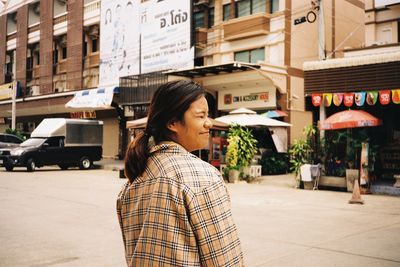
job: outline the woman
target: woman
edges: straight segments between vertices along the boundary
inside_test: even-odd
[[[174,81],[161,86],[155,93],[150,105],[146,129],[129,146],[125,160],[125,175],[130,179],[121,191],[117,201],[117,209],[124,242],[127,266],[242,266],[243,262],[240,244],[230,208],[230,201],[226,188],[219,172],[213,167],[189,152],[208,146],[209,132],[212,125],[208,117],[208,105],[204,96],[205,92],[199,85],[189,81]]]

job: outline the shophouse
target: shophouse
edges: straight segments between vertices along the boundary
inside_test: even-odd
[[[337,112],[350,109],[355,110],[364,110],[382,121],[382,125],[378,127],[370,127],[362,129],[367,134],[370,150],[371,154],[369,168],[374,179],[393,178],[393,175],[398,174],[400,169],[400,43],[400,1],[368,0],[365,4],[365,38],[363,47],[345,47],[343,58],[328,59],[324,61],[313,61],[304,63],[306,101],[308,110],[313,111],[313,120],[316,125]],[[344,148],[335,155],[330,155],[340,160],[346,160]]]
[[[18,83],[18,93],[16,102],[17,128],[29,133],[44,117],[95,117],[105,122],[104,156],[122,156],[124,145],[124,123],[127,119],[138,118],[144,116],[153,91],[160,84],[173,79],[192,79],[202,84],[209,93],[208,97],[212,105],[212,116],[219,116],[238,107],[245,107],[261,112],[277,109],[289,114],[284,120],[294,125],[290,130],[290,141],[300,136],[303,126],[312,122],[312,113],[305,111],[303,62],[316,59],[324,55],[341,56],[345,47],[360,47],[364,39],[364,24],[359,25],[364,18],[364,1],[352,0],[295,1],[287,0],[195,0],[186,2],[170,0],[156,1],[88,0],[80,1],[48,0],[35,1],[9,0],[0,9],[0,84],[7,89],[13,81]],[[8,94],[0,94],[0,119],[1,127],[6,128],[10,123],[11,101]]]

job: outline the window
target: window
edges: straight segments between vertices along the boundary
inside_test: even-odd
[[[231,4],[230,6],[230,4],[227,4],[223,5],[223,21],[226,21],[230,19]]]
[[[271,0],[270,5],[270,13],[273,13],[278,11],[279,9],[279,0]]]
[[[266,11],[266,9],[265,0],[241,0],[243,1],[236,2],[236,17],[241,17],[246,16],[257,13],[262,13]]]
[[[83,43],[83,57],[86,57],[87,55],[87,43],[86,39]]]
[[[57,64],[58,62],[58,49],[56,48],[53,52],[53,64]]]
[[[210,8],[209,7],[208,14],[208,27],[210,28],[214,26],[214,7]]]
[[[62,59],[66,59],[67,57],[67,47],[63,47],[62,50]]]
[[[194,66],[204,66],[204,57],[198,57],[194,59]]]
[[[265,57],[264,48],[261,48],[257,49],[244,51],[236,52],[234,56],[235,60],[235,61],[251,63],[256,63],[259,61],[264,61]]]
[[[92,52],[97,52],[98,50],[98,39],[92,39],[92,51],[90,52],[94,53]]]
[[[236,17],[240,17],[247,16],[251,14],[251,0],[242,0],[244,1],[236,2]]]
[[[198,28],[204,27],[204,12],[202,11],[200,12],[198,12],[194,13],[194,27],[195,29]]]

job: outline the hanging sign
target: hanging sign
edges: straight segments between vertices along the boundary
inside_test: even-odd
[[[366,101],[368,105],[375,105],[375,104],[377,101],[378,96],[378,92],[376,91],[371,91],[366,93]]]
[[[343,98],[343,93],[334,93],[333,96],[333,102],[335,106],[340,106],[342,102]]]
[[[312,94],[312,104],[316,107],[320,106],[322,101],[322,95],[320,94]]]
[[[379,91],[379,96],[380,104],[382,105],[386,105],[390,103],[390,90],[382,90],[384,91]]]
[[[327,107],[331,106],[332,100],[332,94],[330,93],[325,93],[324,95],[323,93],[324,105]]]
[[[400,89],[394,89],[396,90],[392,90],[392,102],[396,104],[400,104]]]
[[[352,93],[345,93],[344,96],[344,105],[347,107],[351,107],[353,105],[354,101],[354,94]]]
[[[354,93],[354,99],[357,106],[363,106],[365,102],[366,94],[365,92],[356,92],[358,93]]]

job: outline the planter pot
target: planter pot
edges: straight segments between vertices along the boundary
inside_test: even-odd
[[[240,174],[239,170],[229,170],[228,176],[229,183],[235,183],[239,181],[239,174]]]
[[[357,169],[346,169],[346,176],[347,190],[348,192],[352,192],[353,190],[354,182],[359,179],[359,170]]]

